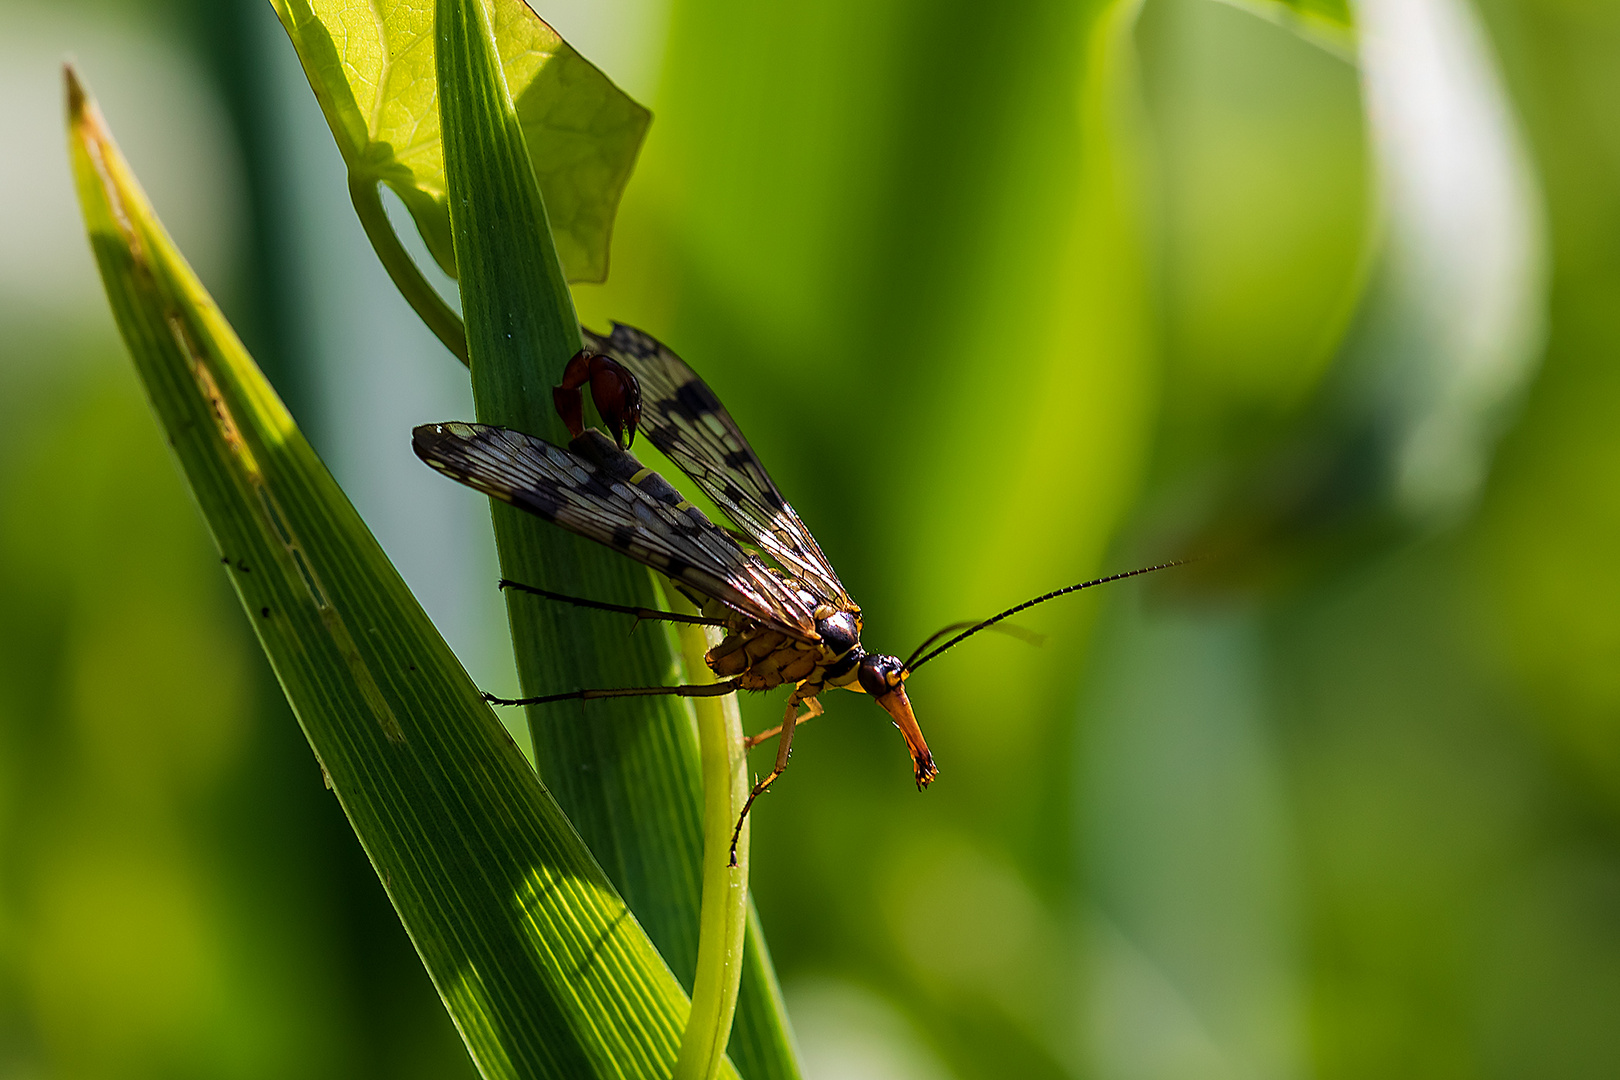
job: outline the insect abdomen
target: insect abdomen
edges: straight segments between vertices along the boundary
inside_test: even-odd
[[[683,497],[679,491],[654,470],[646,467],[628,451],[621,450],[601,432],[593,428],[585,431],[570,443],[570,450],[596,466],[607,479],[633,485],[649,497],[684,513],[691,521],[689,529],[694,530],[714,527],[705,514]]]

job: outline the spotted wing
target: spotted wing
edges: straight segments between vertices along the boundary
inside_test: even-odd
[[[592,431],[600,442],[582,446],[595,460],[511,429],[471,423],[445,423],[419,426],[413,431],[413,449],[424,462],[455,480],[611,548],[749,617],[802,640],[813,640],[812,604],[806,596],[790,587],[657,475]]]
[[[858,610],[807,527],[787,503],[738,426],[707,385],[681,359],[654,338],[630,326],[614,322],[612,336],[605,337],[583,330],[587,347],[612,357],[628,368],[641,384],[643,403],[641,428],[659,450],[675,462],[758,547],[825,601],[845,610]]]

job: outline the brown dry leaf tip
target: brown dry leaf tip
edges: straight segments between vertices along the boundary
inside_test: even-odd
[[[88,143],[112,144],[111,135],[96,103],[87,91],[72,62],[64,62],[63,69],[67,92],[67,101],[70,123],[80,129],[81,136]]]
[[[65,62],[63,68],[67,91],[70,127],[80,141],[97,174],[110,212],[123,235],[137,264],[144,269],[145,257],[143,244],[131,221],[124,204],[124,194],[109,168],[108,157],[117,158],[117,146],[94,100],[86,91],[72,62]]]
[[[63,63],[63,70],[67,91],[69,116],[77,123],[84,113],[87,99],[71,60]]]

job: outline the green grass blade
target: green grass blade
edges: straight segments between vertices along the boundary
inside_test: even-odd
[[[445,12],[439,52],[445,83],[446,145],[477,420],[526,431],[565,445],[569,438],[552,405],[551,389],[581,342],[572,303],[546,229],[545,210],[499,70],[488,61],[492,49],[479,12],[455,2]],[[638,698],[530,707],[529,718],[539,772],[684,984],[690,985],[697,951],[702,802],[694,721],[690,709],[674,698]],[[509,590],[507,600],[518,670],[525,695],[581,688],[663,685],[684,678],[673,634],[663,623],[635,627],[625,616],[573,608]],[[620,604],[659,608],[663,604],[650,572],[629,559],[497,501],[491,512],[503,577],[543,588]]]
[[[493,61],[493,48],[480,6],[441,2],[440,64],[449,184],[478,419],[565,442],[569,436],[554,411],[550,390],[580,343],[577,318],[546,227],[548,205],[531,169],[519,118]],[[529,717],[538,768],[546,783],[685,986],[691,987],[697,962],[703,844],[701,777],[693,712],[687,704],[668,698],[639,698],[531,707]],[[554,605],[532,596],[509,593],[508,606],[518,669],[526,695],[581,688],[668,684],[685,678],[673,632],[661,625],[641,625],[632,635],[624,617]],[[503,576],[544,588],[634,606],[664,606],[652,574],[626,558],[498,502],[491,507]],[[750,921],[733,1053],[745,1055],[749,1080],[793,1080],[798,1074],[786,1017],[757,920]]]
[[[156,414],[222,554],[228,574],[319,761],[480,1069],[486,1077],[625,1077],[663,1080],[672,1069],[689,1006],[681,987],[491,712],[162,229],[96,111],[69,75],[70,143],[80,201],[113,310]]]
[[[352,189],[386,184],[402,198],[438,265],[455,276],[436,88],[432,5],[379,5],[373,0],[272,0],[272,5],[295,48],[349,170]],[[551,215],[558,253],[570,281],[599,282],[606,278],[612,222],[650,120],[650,114],[575,51],[521,0],[494,0],[493,18],[503,69]],[[421,296],[426,282],[400,282],[416,272],[384,249],[386,220],[367,224],[367,231],[407,297]],[[363,218],[370,200],[355,203]]]

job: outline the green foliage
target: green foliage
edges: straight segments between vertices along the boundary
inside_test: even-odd
[[[1417,383],[1363,339],[1395,223],[1372,180],[1385,168],[1339,11],[1314,35],[1304,5],[1149,0],[1133,28],[1130,5],[1042,0],[987,17],[968,0],[837,0],[823,7],[704,1],[669,5],[667,48],[655,36],[659,121],[625,197],[609,284],[575,293],[590,325],[615,316],[655,330],[695,363],[727,402],[866,610],[869,645],[899,652],[939,627],[1089,574],[1157,558],[1195,534],[1224,554],[1191,598],[1171,578],[1028,613],[1044,648],[984,636],[920,673],[912,694],[944,774],[925,796],[911,790],[903,750],[868,702],[840,694],[799,738],[790,774],[756,810],[751,875],[811,1065],[966,1079],[1242,1075],[1588,1077],[1619,1072],[1620,832],[1617,515],[1620,306],[1620,161],[1606,138],[1620,89],[1620,14],[1594,3],[1356,3],[1353,9],[1484,15],[1483,52],[1499,61],[1536,158],[1552,240],[1547,362],[1501,448],[1477,510],[1420,529],[1395,512],[1388,438],[1413,424],[1379,395]],[[157,441],[116,383],[112,345],[84,344],[110,366],[73,367],[91,313],[18,312],[15,277],[0,277],[9,364],[0,364],[0,612],[0,1071],[83,1077],[445,1075],[410,1053],[428,1018],[375,992],[411,983],[416,958],[353,945],[354,927],[391,920],[325,915],[344,888],[281,798],[320,786],[302,744],[272,756],[228,743],[260,694],[235,611],[217,611],[190,511],[152,475]],[[638,820],[608,821],[627,778],[609,772],[602,796],[552,750],[539,766],[602,845],[609,879],[656,900],[669,884],[639,870]],[[697,965],[688,914],[658,924],[641,920],[683,981]],[[695,905],[701,830],[694,773],[681,772],[689,864],[682,904]],[[581,625],[589,639],[640,648],[655,628]],[[591,709],[567,710],[580,745],[616,743]],[[165,201],[160,168],[142,172],[177,231],[193,206]],[[780,715],[775,698],[742,702],[751,731]],[[749,1011],[746,979],[730,1054],[739,1067]],[[277,205],[259,208],[269,232],[300,225]],[[421,378],[387,344],[370,361]],[[107,93],[122,125],[142,104]],[[49,393],[20,376],[35,355]],[[355,423],[336,392],[321,411]]]
[[[70,74],[70,129],[81,204],[117,321],[238,593],[312,747],[481,1070],[488,1076],[665,1076],[673,1063],[687,1007],[682,989],[396,574],[160,226],[96,112]]]
[[[762,939],[756,927],[750,928],[747,886],[751,824],[744,819],[733,856],[733,825],[745,808],[751,786],[737,695],[693,699],[701,749],[705,801],[703,893],[699,953],[692,995],[692,1008],[673,1080],[692,1080],[712,1076],[727,1048],[742,981],[746,978],[756,987],[774,991],[774,976],[767,984],[744,965],[748,935],[754,936],[756,952]],[[680,632],[686,669],[701,683],[714,678],[704,661],[705,652],[722,639],[718,630],[682,625]],[[772,1051],[773,1060],[760,1061],[760,1075],[796,1074],[796,1063],[787,1039],[786,1022],[777,1021],[775,1046],[749,1050],[758,1058],[761,1050]],[[786,1016],[775,998],[769,1013],[752,1002],[749,1010],[760,1020]]]
[[[740,977],[770,978],[765,968],[741,964],[746,910],[746,852],[736,870],[728,869],[730,827],[740,809],[733,788],[746,778],[741,769],[722,783],[708,811],[708,829],[726,836],[719,848],[693,835],[691,796],[695,788],[692,706],[675,698],[645,697],[593,703],[584,709],[531,706],[537,758],[545,775],[556,775],[573,819],[602,858],[614,853],[634,907],[674,941],[682,973],[697,970],[694,991],[705,1011],[681,1056],[681,1077],[707,1077],[720,1065]],[[477,3],[440,0],[440,77],[453,226],[459,253],[474,396],[479,421],[568,440],[547,390],[561,381],[562,367],[581,347],[578,320],[546,227],[547,205],[531,170],[517,113],[495,65],[496,40]],[[643,633],[641,650],[624,647],[622,617],[574,610],[513,590],[507,596],[524,691],[538,695],[571,688],[653,685],[689,677],[668,652],[672,633]],[[661,598],[650,572],[604,547],[570,535],[506,504],[492,503],[503,577],[617,603],[657,608]],[[717,704],[705,709],[706,756],[743,762],[734,703],[729,718]],[[580,711],[613,734],[614,745],[581,747]],[[710,955],[705,965],[688,951],[704,896],[710,901],[702,922]],[[693,871],[699,853],[722,886],[694,890]],[[614,636],[581,649],[582,622]],[[790,1055],[765,1064],[767,1076],[793,1069]],[[588,763],[588,784],[572,781],[576,763]],[[620,795],[615,805],[600,801],[605,788]]]
[[[395,240],[378,198],[378,183],[385,184],[403,200],[437,264],[452,277],[457,273],[451,237],[437,95],[432,4],[396,4],[384,12],[369,0],[272,0],[278,16],[297,51],[349,170],[351,195],[372,242],[399,287],[429,316],[432,327],[465,360],[452,317]],[[500,47],[503,73],[545,197],[557,251],[569,280],[599,282],[606,278],[613,217],[651,117],[547,26],[523,0],[495,0],[492,16]]]
[[[1287,27],[1304,37],[1334,52],[1347,56],[1354,55],[1355,22],[1350,0],[1224,0],[1229,3]]]

